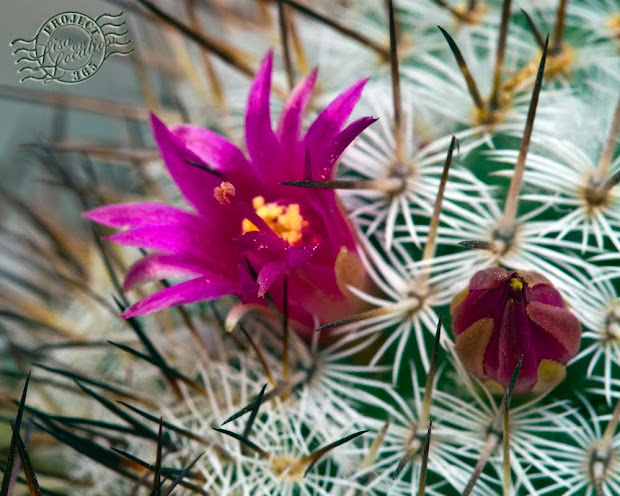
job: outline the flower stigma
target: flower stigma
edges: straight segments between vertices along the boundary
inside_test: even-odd
[[[274,202],[266,203],[262,196],[255,196],[252,201],[253,207],[257,214],[275,233],[278,236],[292,246],[298,245],[301,241],[303,237],[303,229],[307,227],[309,223],[303,219],[300,213],[300,208],[299,204],[280,205]],[[259,230],[249,219],[243,219],[242,224],[242,233]]]
[[[225,205],[230,205],[235,194],[235,188],[232,183],[223,181],[219,187],[215,187],[213,191],[214,192],[214,196],[220,204]]]
[[[523,287],[523,283],[522,282],[519,278],[514,277],[510,279],[509,283],[512,288],[516,291],[522,291]]]

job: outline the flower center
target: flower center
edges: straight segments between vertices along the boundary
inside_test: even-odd
[[[303,229],[309,225],[303,218],[300,213],[300,208],[298,204],[281,205],[274,202],[265,203],[263,196],[255,196],[252,201],[253,207],[259,217],[281,238],[292,246],[299,244],[303,236]],[[243,219],[242,224],[242,233],[259,230],[249,219]]]

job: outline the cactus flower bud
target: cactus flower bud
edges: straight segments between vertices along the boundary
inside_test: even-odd
[[[456,343],[457,352],[465,367],[474,375],[485,382],[492,391],[501,392],[507,387],[520,355],[524,356],[514,392],[544,392],[556,386],[565,376],[565,364],[578,352],[581,336],[581,328],[577,319],[566,307],[561,295],[544,275],[531,271],[508,271],[498,267],[478,271],[471,279],[468,288],[455,296],[451,304],[452,328]]]

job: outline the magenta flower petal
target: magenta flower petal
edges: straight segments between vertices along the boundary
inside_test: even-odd
[[[256,171],[261,171],[262,175],[269,174],[272,169],[280,164],[281,149],[271,125],[270,110],[270,97],[271,77],[273,61],[273,52],[270,51],[264,59],[251,87],[245,119],[246,142],[248,151]]]
[[[259,296],[263,296],[278,277],[286,272],[287,267],[286,260],[286,247],[282,240],[276,236],[272,232],[262,231],[254,231],[247,233],[235,240],[237,246],[250,265],[257,273],[258,277],[257,281],[259,285]]]
[[[546,330],[562,347],[557,350],[561,355],[561,361],[567,361],[578,353],[581,334],[580,328],[575,325],[575,318],[572,313],[566,312],[563,306],[546,304],[539,301],[531,301],[527,307],[527,312],[529,319],[541,328]]]
[[[315,210],[322,218],[322,223],[325,227],[327,237],[334,240],[339,240],[340,244],[337,248],[337,252],[342,245],[350,249],[354,249],[355,243],[351,234],[351,229],[345,216],[342,214],[340,205],[337,197],[332,192],[319,190],[310,193],[307,201],[315,206]],[[365,117],[353,122],[342,131],[334,138],[330,157],[330,161],[333,159],[332,165],[353,140],[371,124],[377,120],[370,117]],[[332,173],[331,166],[327,165],[317,172],[319,177],[331,177]],[[315,179],[314,175],[307,179]]]
[[[236,295],[245,303],[265,303],[258,295],[259,288],[257,283],[246,262],[238,266],[238,275],[239,293]]]
[[[333,193],[327,190],[314,190],[307,200],[308,204],[312,206],[323,231],[323,237],[331,240],[330,244],[322,246],[320,253],[332,259],[333,259],[343,246],[350,250],[355,251],[355,239],[350,225],[348,219],[344,216],[341,205]]]
[[[315,85],[319,69],[315,69],[302,81],[298,84],[291,94],[283,109],[277,128],[277,136],[279,137],[281,145],[285,146],[291,146],[297,143],[299,139],[303,114],[312,94],[312,91]]]
[[[349,125],[343,130],[336,135],[333,141],[332,156],[333,160],[332,165],[337,160],[347,147],[351,144],[353,140],[369,126],[378,120],[377,118],[369,117],[364,117],[355,121]],[[327,174],[327,171],[323,172]]]
[[[155,116],[151,114],[151,122],[154,136],[163,159],[170,174],[187,200],[191,204],[200,212],[210,212],[218,207],[219,203],[213,193],[214,189],[219,186],[223,180],[213,174],[204,171],[188,162],[202,163],[200,157],[186,147],[183,141],[173,133]]]
[[[173,254],[186,255],[201,259],[204,263],[209,262],[214,263],[218,267],[222,267],[224,262],[228,260],[234,247],[232,243],[222,243],[217,239],[206,237],[210,234],[199,226],[183,225],[179,224],[163,226],[156,225],[143,227],[121,232],[111,236],[105,239],[125,245],[160,251]]]
[[[168,225],[183,221],[188,221],[194,216],[190,213],[168,205],[156,203],[141,202],[139,203],[132,203],[116,204],[99,207],[83,213],[82,217],[89,219],[103,225],[120,229],[127,228],[133,228],[154,225]]]
[[[181,255],[165,254],[156,254],[148,255],[136,262],[129,270],[125,278],[123,290],[128,291],[135,287],[147,282],[173,277],[195,277],[201,275],[206,275],[204,263],[199,260],[193,259],[185,254]]]
[[[202,128],[198,126],[189,124],[180,124],[172,127],[170,130],[185,146],[203,160],[205,164],[218,170],[225,173],[235,168],[243,169],[249,167],[249,163],[239,148],[220,135],[208,129]]]
[[[222,175],[210,178],[209,190],[204,191],[203,194],[208,194],[221,185],[223,181],[230,182],[238,192],[248,196],[255,196],[260,193],[257,183],[258,179],[255,175],[251,166],[239,148],[220,135],[210,130],[188,124],[183,124],[172,127],[171,132],[190,150],[197,155],[204,164],[218,170]]]
[[[287,267],[289,271],[293,272],[309,262],[318,250],[320,246],[319,244],[308,244],[300,246],[288,248],[286,253]]]
[[[521,303],[515,299],[507,298],[498,331],[499,341],[499,350],[495,368],[491,365],[485,369],[487,373],[492,375],[499,384],[506,388],[522,353],[523,359],[519,375],[517,392],[527,391],[534,385],[537,380],[538,356],[533,338],[534,331],[527,317],[525,309]],[[488,349],[489,355],[496,355],[495,350]]]
[[[337,157],[333,157],[333,148],[324,144],[331,142],[341,130],[355,106],[368,79],[366,78],[357,82],[339,96],[323,110],[308,130],[304,143],[312,154],[312,163],[314,164],[313,175],[314,180],[330,179],[331,169]]]
[[[539,284],[535,286],[531,289],[531,293],[534,298],[538,302],[557,307],[561,307],[565,305],[564,304],[562,297],[559,292],[554,289],[551,285],[547,280],[548,284]]]
[[[282,260],[275,260],[270,262],[265,263],[258,274],[257,280],[259,287],[258,295],[263,297],[279,277],[286,272],[286,263]]]
[[[238,290],[238,286],[227,281],[212,280],[206,277],[199,277],[164,289],[147,297],[128,308],[121,316],[127,318],[150,313],[170,307],[201,301],[209,301],[227,294],[236,294]]]
[[[508,279],[510,274],[505,270],[499,267],[492,267],[486,270],[482,270],[475,273],[470,280],[469,289],[475,291],[495,288]],[[479,294],[483,295],[486,293],[481,293]]]
[[[523,360],[515,388],[515,392],[544,392],[558,384],[564,378],[566,363],[578,352],[581,335],[581,328],[578,320],[566,307],[559,293],[543,275],[530,271],[510,272],[498,267],[477,272],[472,278],[468,289],[455,297],[451,305],[452,327],[455,338],[457,351],[466,368],[497,390],[507,387],[520,356]]]
[[[263,296],[280,276],[293,273],[310,260],[318,248],[318,245],[309,244],[297,246],[288,246],[272,233],[261,231],[256,231],[245,234],[236,241],[237,245],[252,267],[261,267],[258,271],[259,295]]]

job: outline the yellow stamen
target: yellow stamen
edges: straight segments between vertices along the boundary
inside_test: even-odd
[[[523,288],[523,283],[520,279],[516,278],[511,278],[509,282],[509,283],[514,290],[517,291],[521,291]]]
[[[296,245],[302,240],[303,234],[303,229],[309,225],[303,218],[300,213],[300,208],[298,204],[290,204],[286,206],[271,202],[266,204],[262,196],[253,197],[252,203],[257,215],[264,220],[267,225],[281,238],[291,245]],[[243,219],[242,224],[242,234],[252,231],[257,231],[258,229],[249,219]]]

